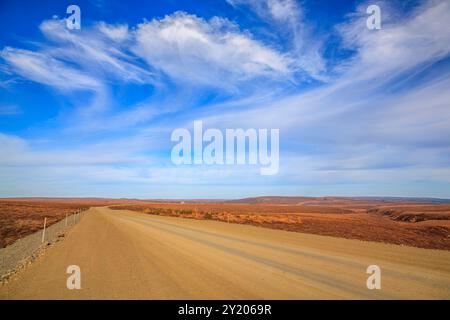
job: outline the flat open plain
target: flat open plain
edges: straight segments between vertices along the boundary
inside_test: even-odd
[[[64,240],[49,248],[44,256],[16,276],[8,283],[0,287],[0,299],[222,299],[388,299],[401,298],[450,299],[450,251],[425,249],[261,228],[247,225],[229,224],[221,222],[149,215],[123,210],[112,210],[105,207],[90,208],[79,224],[71,229]],[[382,273],[382,290],[369,290],[366,286],[366,267],[373,264],[380,266]],[[81,269],[81,290],[67,290],[66,285],[68,265],[78,265]]]

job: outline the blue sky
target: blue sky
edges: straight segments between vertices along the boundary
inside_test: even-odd
[[[450,54],[450,3],[446,1],[371,1],[314,0],[108,1],[17,1],[0,2],[0,196],[87,196],[153,198],[233,198],[262,195],[420,196],[450,198]],[[169,137],[175,128],[191,128],[194,120],[202,120],[207,128],[276,128],[280,130],[280,169],[276,176],[260,176],[258,166],[245,165],[227,166],[195,165],[174,166],[169,155],[174,144]],[[366,7],[375,3],[381,8],[382,30],[369,30],[366,26]],[[81,30],[70,30],[65,26],[66,8],[73,3],[81,8]]]

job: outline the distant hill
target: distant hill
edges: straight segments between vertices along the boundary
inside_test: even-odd
[[[312,201],[324,201],[327,197],[316,197],[294,196],[261,196],[259,197],[254,197],[225,201],[225,203],[248,204],[295,204]]]
[[[392,203],[421,203],[440,204],[438,203],[446,204],[450,203],[450,199],[429,198],[407,197],[337,197],[333,196],[327,197],[317,197],[295,196],[262,196],[258,197],[254,197],[232,200],[225,201],[225,203],[248,204],[284,204],[288,205],[303,204],[330,204],[345,201],[368,201]]]
[[[433,204],[450,204],[450,199],[446,199],[419,197],[382,197],[376,196],[354,197],[324,196],[325,197],[293,196],[260,196],[232,200],[226,199],[148,199],[126,198],[107,198],[87,197],[73,198],[63,197],[59,198],[43,197],[27,197],[5,198],[0,198],[0,200],[49,202],[76,202],[74,203],[84,202],[97,206],[125,203],[171,203],[194,204],[262,204],[299,205],[340,205],[351,202],[360,204],[363,203],[395,204],[410,203]]]

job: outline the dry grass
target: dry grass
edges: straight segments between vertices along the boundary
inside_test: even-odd
[[[50,225],[64,218],[66,214],[72,214],[81,209],[86,209],[86,207],[73,204],[64,204],[58,203],[56,204],[26,203],[0,202],[0,247],[5,247],[18,239],[33,233],[43,228],[44,217],[47,217],[47,224]]]
[[[93,206],[103,206],[127,203],[131,204],[136,203],[140,203],[143,201],[137,200],[107,199],[94,198],[12,198],[8,199],[0,199],[0,248],[5,247],[11,244],[17,240],[33,233],[43,228],[44,218],[47,218],[47,226],[65,218],[66,214],[70,215],[80,210],[85,210]]]
[[[125,209],[160,215],[182,217],[193,219],[207,219],[225,222],[247,224],[276,229],[382,242],[429,248],[450,250],[450,204],[424,204],[416,203],[345,199],[339,198],[298,198],[285,204],[261,203],[232,203],[228,202],[214,203],[210,201],[202,203],[191,201],[185,203],[175,202],[149,201],[121,199],[36,199],[0,199],[0,248],[8,245],[20,238],[30,234],[42,228],[44,218],[46,216],[50,225],[70,214],[94,206],[109,206],[113,209]]]
[[[157,203],[111,206],[112,209],[127,209],[156,215],[173,216],[194,219],[206,219],[234,223],[247,224],[276,229],[325,235],[347,238],[381,242],[428,248],[450,250],[450,206],[441,204],[432,205],[410,204],[410,205],[372,201],[357,202],[349,200],[344,200],[322,206],[318,204],[311,205],[237,204],[222,203],[216,204],[197,204]],[[387,212],[395,212],[395,214],[387,214]]]

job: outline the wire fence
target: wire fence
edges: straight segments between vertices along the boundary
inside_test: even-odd
[[[67,230],[71,227],[80,222],[86,211],[82,211],[80,210],[74,214],[68,215],[63,219],[49,226],[47,224],[47,219],[44,217],[42,229],[32,234],[22,238],[10,245],[4,248],[0,249],[0,282],[8,281],[6,280],[17,271],[33,261],[47,246],[58,241],[64,237]]]

